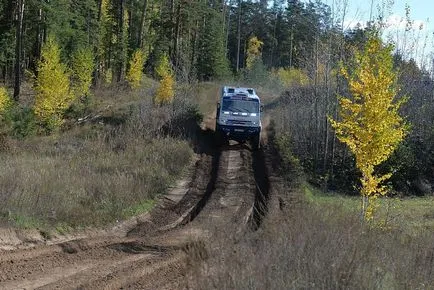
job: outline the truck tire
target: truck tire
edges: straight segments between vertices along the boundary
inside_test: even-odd
[[[216,124],[215,129],[215,142],[218,147],[220,147],[224,145],[225,143],[225,137],[221,130],[220,129],[218,124]]]
[[[260,147],[260,132],[259,132],[254,135],[253,136],[251,139],[251,145],[253,150],[258,150]]]

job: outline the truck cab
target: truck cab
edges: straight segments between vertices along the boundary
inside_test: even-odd
[[[221,91],[220,101],[217,105],[216,124],[216,134],[219,141],[228,140],[234,140],[240,142],[250,141],[252,145],[253,149],[258,149],[260,145],[261,121],[261,114],[262,108],[260,99],[253,88],[245,88],[224,86]]]

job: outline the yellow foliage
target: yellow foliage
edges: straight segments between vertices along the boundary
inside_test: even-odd
[[[73,81],[74,79],[73,88],[73,92],[76,97],[80,97],[88,94],[90,90],[90,87],[92,83],[92,76],[94,65],[93,55],[91,50],[88,48],[86,49],[80,49],[76,51],[72,58],[72,63]]]
[[[5,87],[0,87],[0,115],[1,115],[6,112],[11,105],[12,103],[12,101]]]
[[[158,77],[161,79],[168,74],[172,75],[173,74],[171,66],[169,62],[168,56],[165,53],[159,60],[155,69],[156,72]]]
[[[293,68],[280,68],[276,71],[274,71],[274,73],[283,85],[287,88],[294,86],[305,86],[309,84],[310,83],[310,79],[309,78],[302,70]]]
[[[146,60],[146,56],[144,52],[142,50],[138,50],[136,51],[135,51],[129,63],[129,70],[128,70],[126,78],[128,82],[133,89],[136,89],[140,87],[141,82],[143,74],[143,67]]]
[[[111,68],[110,68],[106,70],[105,69],[104,76],[104,82],[107,84],[111,84],[113,79],[113,73]]]
[[[172,102],[174,97],[174,80],[172,76],[170,75],[166,75],[161,79],[159,87],[158,87],[155,99],[155,102],[160,105],[164,104],[168,104]]]
[[[262,54],[261,49],[264,43],[261,41],[255,36],[256,37],[251,37],[248,42],[247,49],[246,65],[247,69],[251,69],[256,60],[260,59],[260,58]]]
[[[175,82],[173,74],[167,55],[163,55],[158,64],[155,70],[157,74],[160,78],[160,82],[155,98],[155,103],[160,105],[163,104],[167,104],[172,102],[175,94],[174,90],[174,86]]]
[[[36,98],[35,97],[34,111],[36,116],[42,124],[43,124],[50,130],[58,128],[63,122],[63,114],[73,101],[73,96],[70,91],[70,81],[66,66],[60,62],[60,50],[56,42],[51,38],[49,38],[46,44],[42,47],[41,58],[37,66],[37,76],[35,84]]]
[[[364,199],[364,207],[362,208],[365,219],[369,220],[373,218],[373,213],[376,206],[375,201],[378,197],[387,193],[387,188],[381,184],[391,177],[391,173],[379,176],[374,173],[376,166],[387,160],[406,135],[407,127],[403,119],[398,113],[399,108],[403,101],[396,101],[397,90],[397,75],[393,68],[393,61],[390,47],[384,47],[380,38],[372,36],[368,41],[363,52],[355,52],[355,66],[352,72],[349,67],[341,65],[341,74],[347,79],[352,98],[341,97],[339,112],[342,121],[330,120],[336,132],[338,138],[347,145],[355,156],[357,168],[362,172],[361,181],[362,185],[361,194]]]

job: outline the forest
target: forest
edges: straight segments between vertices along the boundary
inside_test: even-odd
[[[135,68],[139,75],[143,73],[149,78],[164,80],[166,86],[213,81],[252,85],[268,91],[277,92],[279,96],[266,105],[266,110],[275,110],[274,120],[278,131],[307,173],[311,182],[325,189],[357,193],[359,186],[355,186],[359,177],[352,154],[335,136],[329,119],[338,115],[338,96],[348,96],[348,84],[338,70],[341,63],[347,64],[356,51],[363,47],[372,31],[379,30],[387,12],[379,8],[378,15],[367,24],[352,28],[344,27],[348,1],[334,1],[331,6],[320,1],[280,0],[270,1],[228,0],[8,0],[0,2],[0,79],[8,94],[19,105],[11,117],[12,129],[3,124],[3,134],[24,137],[30,132],[24,123],[36,116],[41,118],[45,134],[62,123],[61,119],[71,116],[71,97],[65,92],[64,102],[55,106],[62,107],[62,115],[48,121],[41,110],[29,108],[33,105],[43,107],[50,103],[41,102],[32,90],[45,89],[40,81],[44,76],[42,68],[45,59],[56,59],[67,78],[60,73],[54,83],[61,86],[60,91],[74,90],[76,98],[74,104],[82,109],[76,117],[83,113],[93,91],[103,88],[123,88],[135,78],[130,74]],[[388,185],[398,194],[423,195],[432,194],[434,161],[434,90],[432,57],[427,50],[417,53],[407,44],[424,40],[409,37],[417,32],[409,25],[407,33],[394,40],[393,61],[394,69],[398,72],[399,98],[407,98],[400,111],[410,126],[409,133],[389,160],[377,168],[381,171],[395,172]],[[411,23],[411,8],[407,7],[407,22]],[[400,49],[405,42],[410,49]],[[28,83],[38,84],[30,90]],[[68,79],[72,80],[70,89]]]

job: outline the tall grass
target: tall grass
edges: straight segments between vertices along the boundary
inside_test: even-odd
[[[198,278],[193,282],[194,288],[205,289],[434,289],[434,235],[432,231],[423,233],[418,236],[407,235],[399,229],[387,230],[366,227],[361,224],[358,216],[349,213],[338,205],[319,206],[303,201],[289,203],[282,212],[271,214],[266,218],[259,231],[248,234],[240,241],[233,241],[227,233],[221,234],[216,233],[219,242],[210,249],[210,258],[196,275],[199,273]]]
[[[380,218],[388,217],[388,223],[372,224],[363,223],[358,212],[359,202],[357,198],[327,195],[308,187],[299,173],[300,169],[298,161],[292,154],[291,149],[282,135],[274,140],[271,133],[269,146],[276,146],[276,171],[281,170],[280,174],[283,186],[275,183],[271,187],[269,210],[258,230],[239,237],[229,228],[225,230],[218,229],[212,232],[213,238],[207,247],[207,257],[199,259],[191,257],[194,266],[190,270],[189,287],[195,289],[434,289],[434,231],[430,225],[434,217],[428,214],[427,204],[431,199],[401,201],[391,213],[380,211]],[[275,128],[268,128],[273,133]]]
[[[193,117],[185,112],[194,111],[194,106],[180,99],[173,106],[159,107],[152,106],[152,99],[143,97],[128,102],[123,106],[119,104],[114,108],[98,113],[99,117],[82,125],[70,125],[68,130],[54,136],[40,136],[19,140],[8,139],[0,155],[0,201],[2,205],[0,212],[1,219],[25,226],[66,224],[72,226],[82,226],[100,224],[124,218],[141,210],[147,209],[157,195],[166,193],[167,189],[179,176],[192,157],[193,152],[187,140],[165,129],[175,119]]]

